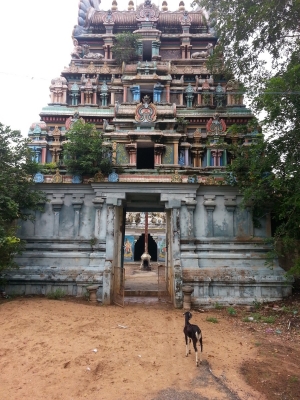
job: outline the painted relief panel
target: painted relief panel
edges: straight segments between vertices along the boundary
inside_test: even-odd
[[[124,262],[133,262],[134,260],[134,236],[130,235],[125,235],[124,244]]]
[[[126,150],[125,145],[126,144],[121,143],[117,143],[117,160],[116,160],[118,164],[128,164],[129,162],[129,156]]]
[[[165,261],[166,249],[166,237],[164,236],[158,236],[157,243],[157,259],[159,262],[163,262]]]
[[[162,163],[165,164],[174,164],[174,148],[173,144],[169,144],[167,145],[166,146],[166,150],[162,158]]]

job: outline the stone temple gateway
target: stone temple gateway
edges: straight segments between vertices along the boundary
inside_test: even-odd
[[[257,126],[251,126],[252,112],[243,105],[243,96],[235,80],[226,81],[224,77],[210,74],[206,64],[207,59],[216,49],[217,38],[201,10],[187,11],[181,0],[177,11],[168,11],[167,1],[163,1],[161,9],[149,0],[135,6],[131,0],[126,11],[119,11],[116,0],[111,5],[93,0],[81,0],[79,4],[78,23],[73,29],[73,49],[69,66],[62,71],[61,76],[53,79],[50,88],[51,102],[41,110],[41,121],[32,124],[30,128],[31,147],[36,161],[42,164],[56,163],[56,174],[43,170],[35,176],[36,187],[46,192],[48,200],[42,212],[36,212],[35,223],[25,222],[21,224],[20,234],[27,242],[26,251],[16,259],[21,268],[6,273],[7,292],[34,294],[46,293],[58,287],[62,288],[72,295],[81,295],[88,284],[99,284],[98,296],[104,303],[110,304],[114,295],[115,283],[114,267],[123,267],[122,250],[124,246],[125,212],[163,212],[166,216],[166,267],[168,290],[175,307],[183,307],[182,285],[187,284],[193,287],[192,302],[194,306],[228,302],[246,304],[255,301],[276,300],[291,293],[291,285],[286,283],[284,271],[275,260],[272,270],[265,265],[268,249],[263,240],[271,235],[270,219],[266,216],[258,230],[252,225],[251,208],[240,209],[241,198],[236,188],[224,180],[225,171],[233,156],[227,147],[233,142],[248,147],[259,133]],[[114,172],[105,179],[100,173],[92,177],[71,176],[63,167],[63,146],[66,132],[77,118],[95,124],[104,134],[118,165],[122,165],[122,174]],[[139,35],[138,60],[120,65],[114,59],[114,46],[116,34],[126,31]],[[248,126],[247,132],[232,127]]]

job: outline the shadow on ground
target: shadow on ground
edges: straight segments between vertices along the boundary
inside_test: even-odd
[[[179,391],[172,388],[168,388],[161,391],[151,400],[241,400],[238,396],[230,390],[222,380],[214,375],[211,370],[209,363],[205,359],[199,367],[199,373],[197,377],[191,382],[191,390],[187,391]],[[206,396],[201,394],[202,391],[205,392]],[[208,392],[211,394],[207,397]]]

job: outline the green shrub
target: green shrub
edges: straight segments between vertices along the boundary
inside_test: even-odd
[[[224,306],[219,303],[217,301],[214,306],[215,309],[222,309],[223,307]]]
[[[47,298],[50,299],[59,300],[66,296],[66,292],[62,289],[61,288],[57,288],[56,290],[51,292],[47,294]]]
[[[230,316],[236,316],[237,312],[233,307],[229,307],[228,306],[227,311]]]

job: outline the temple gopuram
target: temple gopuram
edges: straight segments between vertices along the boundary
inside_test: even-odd
[[[64,68],[60,76],[52,79],[50,87],[50,102],[40,113],[41,120],[32,124],[29,131],[30,145],[36,161],[45,166],[51,164],[53,171],[41,170],[34,178],[36,188],[45,192],[48,199],[42,212],[37,210],[34,223],[28,221],[21,223],[20,234],[27,242],[26,251],[16,259],[21,268],[7,273],[7,293],[45,294],[59,287],[71,295],[82,295],[87,285],[98,285],[97,297],[105,304],[111,304],[122,289],[122,271],[124,267],[125,228],[129,213],[161,213],[165,216],[164,227],[165,275],[167,290],[175,308],[183,307],[183,286],[192,286],[192,307],[206,306],[217,303],[250,304],[254,301],[271,301],[280,299],[291,293],[291,285],[285,282],[285,273],[275,259],[272,268],[265,266],[268,250],[265,239],[271,236],[271,224],[268,214],[257,229],[252,222],[251,207],[240,208],[241,196],[236,187],[226,180],[226,167],[233,158],[230,148],[231,143],[249,147],[259,133],[258,127],[250,124],[254,114],[244,105],[239,83],[233,79],[227,80],[220,74],[212,74],[208,67],[208,58],[216,52],[217,38],[206,14],[200,9],[187,11],[182,0],[178,3],[178,11],[169,11],[167,1],[163,1],[161,9],[149,0],[136,5],[130,0],[126,11],[120,11],[116,0],[110,4],[96,0],[80,0],[77,23],[72,32],[73,46],[69,66]],[[94,124],[103,133],[118,168],[105,178],[100,172],[94,176],[70,175],[64,166],[63,150],[66,133],[77,119]],[[129,32],[138,37],[137,60],[119,63],[114,57],[114,46],[117,34]],[[249,126],[247,132],[235,129],[239,126]]]

